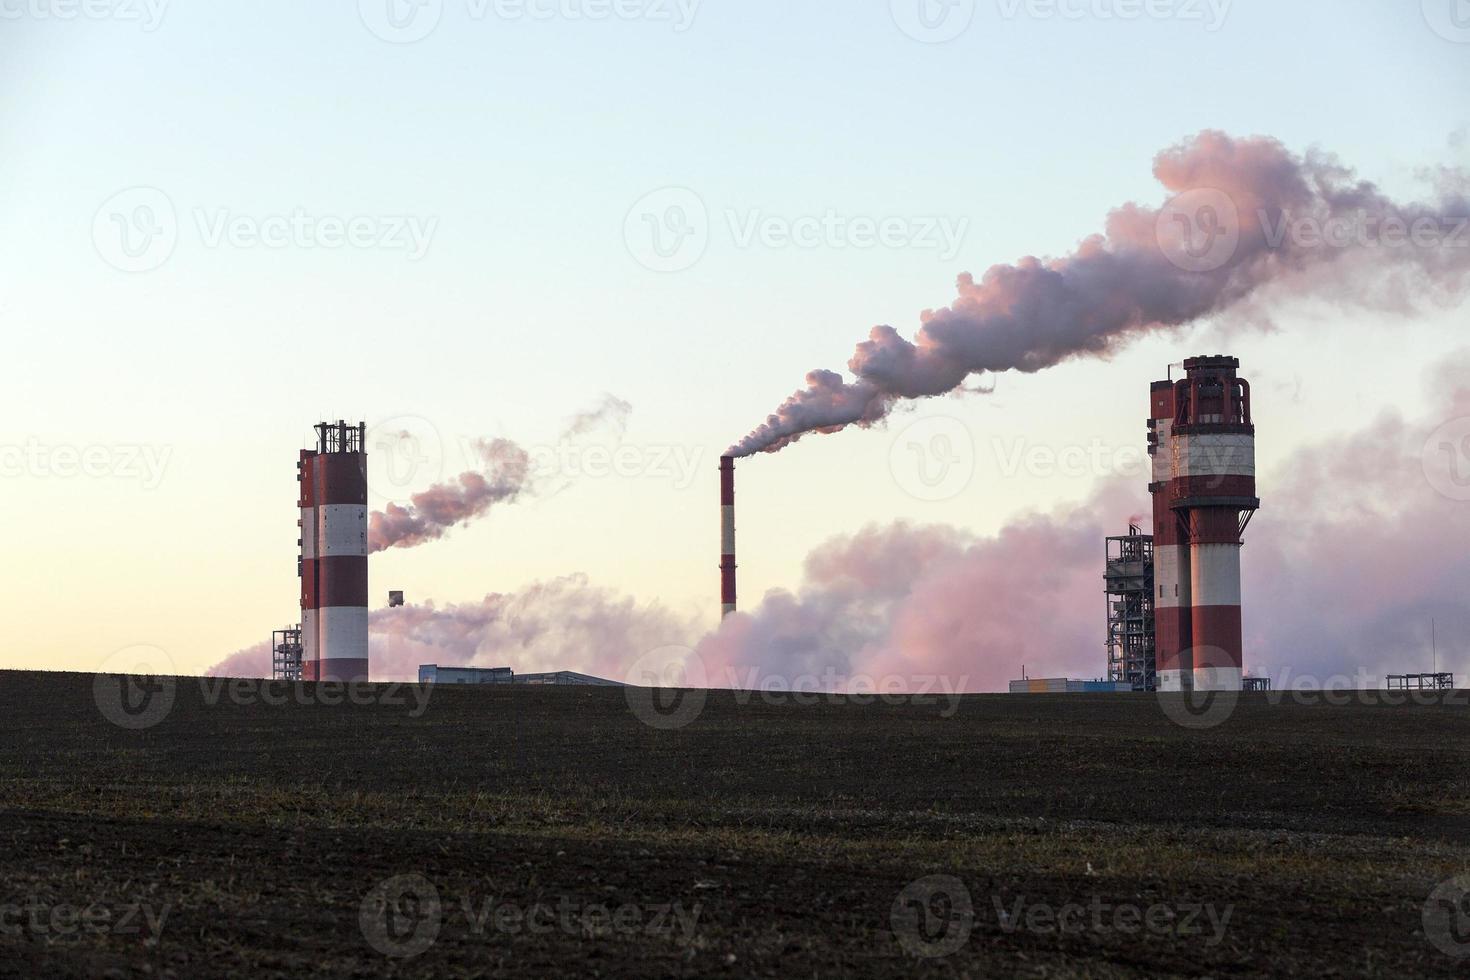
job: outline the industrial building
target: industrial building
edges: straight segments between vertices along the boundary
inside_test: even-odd
[[[1134,689],[1130,683],[1102,680],[1075,680],[1063,678],[1047,679],[1028,678],[1009,682],[1009,693],[1014,694],[1075,693],[1121,693],[1130,692]]]
[[[300,526],[298,572],[300,579],[302,680],[366,681],[370,676],[368,645],[368,574],[365,424],[353,426],[342,421],[316,424],[317,447],[301,451],[298,462]]]
[[[1156,690],[1154,572],[1153,536],[1143,534],[1138,526],[1130,525],[1128,535],[1108,538],[1106,542],[1105,587],[1107,606],[1107,631],[1108,679],[1134,691]]]
[[[1242,535],[1261,502],[1256,495],[1254,433],[1249,382],[1237,376],[1238,359],[1212,355],[1185,360],[1185,378],[1152,383],[1148,440],[1153,466],[1152,496],[1154,525],[1155,657],[1159,691],[1241,690],[1243,677],[1240,554]]]
[[[1254,429],[1249,381],[1237,375],[1240,364],[1237,358],[1217,355],[1190,358],[1183,363],[1185,377],[1151,384],[1147,447],[1152,460],[1153,535],[1130,523],[1128,534],[1106,538],[1105,567],[1107,682],[1130,691],[1182,691],[1269,690],[1269,679],[1243,677],[1240,553],[1245,529],[1262,502],[1256,495]],[[1080,687],[1096,682],[1024,679],[1010,683],[1012,693]]]
[[[618,682],[570,671],[518,674],[508,667],[487,668],[442,666],[430,664],[419,667],[419,683],[465,684],[546,685],[573,686],[627,686]]]

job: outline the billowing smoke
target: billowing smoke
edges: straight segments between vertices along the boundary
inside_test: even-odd
[[[819,369],[756,430],[727,451],[734,456],[777,451],[809,432],[833,432],[853,424],[867,426],[884,419],[896,401],[946,394],[979,372],[1038,371],[1078,355],[1102,356],[1137,333],[1182,325],[1236,306],[1266,285],[1330,293],[1389,308],[1411,308],[1419,298],[1454,295],[1470,275],[1470,180],[1462,170],[1440,169],[1434,176],[1436,203],[1399,204],[1325,154],[1294,155],[1272,138],[1237,139],[1208,130],[1156,157],[1153,174],[1173,198],[1159,209],[1129,203],[1109,213],[1103,233],[1086,237],[1072,254],[1048,261],[1033,257],[989,268],[978,281],[968,273],[958,279],[958,298],[947,308],[923,312],[917,336],[911,342],[890,326],[875,326],[847,363],[854,380]]]
[[[383,510],[370,514],[368,530],[369,550],[373,554],[392,548],[410,548],[442,537],[452,528],[483,516],[494,504],[513,501],[527,489],[530,473],[530,457],[526,450],[509,439],[477,440],[472,446],[480,464],[479,468],[462,473],[452,481],[436,484],[412,496],[409,506],[391,503]]]
[[[1086,505],[1049,515],[1027,514],[988,539],[946,526],[879,525],[824,543],[806,558],[803,584],[796,591],[773,590],[753,609],[732,616],[697,646],[698,668],[713,686],[745,689],[999,691],[1025,667],[1034,676],[1097,676],[1102,656],[1101,542],[1138,503],[1139,488],[1118,483],[1108,486]]]
[[[584,435],[604,425],[609,426],[620,433],[625,430],[632,411],[632,404],[609,393],[604,393],[598,402],[589,408],[577,413],[569,420],[563,435],[563,439],[573,439]]]
[[[412,496],[408,506],[391,503],[384,509],[370,514],[368,532],[370,554],[393,548],[411,548],[443,537],[453,527],[467,524],[485,515],[496,504],[513,502],[522,496],[556,488],[536,485],[530,452],[511,440],[499,438],[490,440],[478,440],[470,444],[478,465],[449,481],[440,483]],[[633,409],[630,403],[611,394],[604,394],[596,404],[572,416],[562,434],[562,442],[576,439],[606,426],[621,436]]]
[[[373,610],[370,615],[370,653],[374,680],[416,680],[420,664],[494,667],[509,666],[519,673],[568,669],[620,681],[632,663],[645,653],[672,643],[687,644],[698,634],[698,623],[657,603],[644,603],[590,583],[582,575],[571,575],[532,585],[517,593],[488,595],[478,602],[440,606],[431,603]],[[207,672],[214,676],[263,677],[271,675],[269,644],[260,643],[232,654]]]

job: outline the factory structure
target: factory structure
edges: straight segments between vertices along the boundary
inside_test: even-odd
[[[1152,494],[1154,527],[1154,641],[1157,688],[1162,691],[1241,691],[1243,670],[1240,554],[1244,531],[1261,504],[1255,490],[1255,439],[1249,382],[1236,375],[1241,363],[1233,357],[1215,356],[1186,359],[1185,378],[1152,383],[1149,449],[1153,462]]]
[[[1240,557],[1244,532],[1260,505],[1255,482],[1255,435],[1249,382],[1238,375],[1239,359],[1216,355],[1184,360],[1184,377],[1152,382],[1148,422],[1153,535],[1130,523],[1127,534],[1105,539],[1106,682],[1022,679],[1011,684],[1012,692],[1105,690],[1158,691],[1234,691],[1267,689],[1269,680],[1244,677]]]
[[[368,581],[368,506],[366,424],[341,421],[315,424],[315,447],[301,450],[297,459],[298,505],[297,571],[301,614],[299,623],[274,632],[270,642],[273,680],[364,682],[370,680]],[[418,670],[420,683],[623,686],[615,682],[570,671],[517,674],[510,668],[480,668],[425,665]],[[388,592],[388,609],[405,606],[403,591]]]
[[[304,681],[367,681],[370,675],[368,641],[367,458],[365,450],[365,423],[353,426],[343,421],[316,424],[317,447],[301,451],[298,462],[300,522],[298,573],[300,578],[301,636]]]
[[[423,684],[525,685],[536,686],[603,686],[624,687],[622,683],[572,671],[563,671],[518,674],[510,667],[483,668],[455,666],[423,665],[419,668],[418,682]]]
[[[721,601],[722,619],[737,611],[737,594],[735,538],[736,531],[735,518],[735,460],[732,456],[721,457],[720,467],[721,545]]]
[[[301,616],[299,624],[271,634],[272,678],[293,681],[366,681],[370,679],[368,640],[368,585],[366,425],[341,421],[317,423],[315,447],[301,450],[297,459],[298,505],[297,571]]]

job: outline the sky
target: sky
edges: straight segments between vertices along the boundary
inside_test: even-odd
[[[4,592],[17,641],[0,652],[0,667],[89,670],[135,644],[164,649],[183,673],[201,671],[297,619],[295,457],[318,419],[365,420],[375,434],[412,430],[420,448],[411,461],[375,457],[371,490],[378,507],[470,466],[475,439],[512,439],[548,465],[551,490],[515,501],[429,545],[373,557],[374,605],[399,588],[414,602],[471,603],[572,575],[709,628],[718,614],[717,459],[822,365],[837,371],[875,323],[912,334],[922,311],[952,302],[957,275],[1025,257],[1066,254],[1128,200],[1161,205],[1154,155],[1205,129],[1274,137],[1297,154],[1319,147],[1402,200],[1424,197],[1427,169],[1470,164],[1470,12],[1463,3],[1062,0],[792,2],[694,0],[375,0],[319,6],[273,0],[238,7],[185,0],[0,0],[0,312],[9,360],[0,481],[12,518]],[[1424,379],[1465,343],[1463,302],[1393,313],[1341,302],[1328,292],[1230,318],[1210,319],[1036,374],[983,378],[993,392],[919,401],[880,427],[812,438],[740,464],[741,591],[752,604],[770,589],[796,589],[825,542],[899,519],[991,536],[1032,512],[1093,506],[1120,475],[1133,488],[1096,519],[1121,531],[1148,499],[1129,467],[1143,441],[1148,383],[1190,354],[1231,352],[1256,385],[1261,467],[1286,466],[1309,448],[1368,429],[1388,410],[1422,422],[1443,409]],[[626,422],[563,441],[571,419],[610,393],[632,406]],[[909,450],[948,437],[958,475],[937,490],[921,479]],[[554,669],[555,646],[512,663],[520,669]],[[1057,652],[1059,664],[1102,657],[1091,649]],[[882,224],[892,232],[876,244],[861,229]],[[1470,634],[1441,638],[1470,654]]]

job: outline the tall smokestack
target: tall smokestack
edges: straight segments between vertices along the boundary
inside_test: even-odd
[[[1154,422],[1168,433],[1158,444],[1166,450],[1162,468],[1156,454],[1154,472],[1167,471],[1167,482],[1154,482],[1156,526],[1175,536],[1180,596],[1171,614],[1160,599],[1156,614],[1160,690],[1241,690],[1243,666],[1240,557],[1243,531],[1261,503],[1256,495],[1254,433],[1249,382],[1236,376],[1239,360],[1217,355],[1185,360],[1186,378],[1153,388],[1156,412],[1165,397],[1172,401],[1172,419]],[[1163,631],[1167,628],[1184,643],[1166,676]],[[1163,558],[1157,558],[1156,581],[1163,590],[1170,584],[1161,576]]]
[[[299,460],[301,549],[299,569],[301,580],[303,680],[364,681],[369,679],[368,638],[368,571],[365,425],[351,426],[343,421],[317,424],[318,447],[301,452]]]
[[[721,458],[721,545],[721,588],[722,618],[730,615],[737,610],[735,527],[735,458],[728,456]]]

